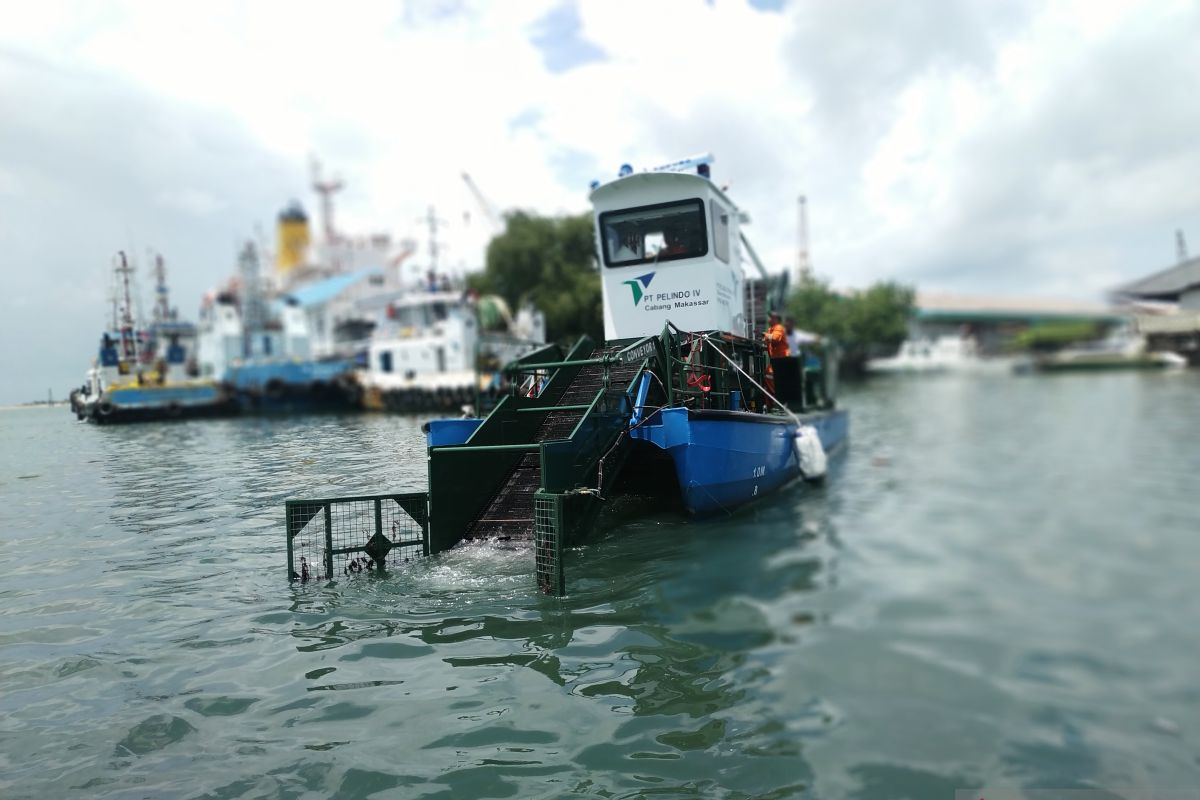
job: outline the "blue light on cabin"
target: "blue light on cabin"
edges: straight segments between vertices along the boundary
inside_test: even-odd
[[[621,165],[618,172],[619,177],[625,177],[633,173],[633,169],[631,165],[626,163]]]
[[[589,189],[594,190],[600,186],[600,181],[593,179],[589,184]]]

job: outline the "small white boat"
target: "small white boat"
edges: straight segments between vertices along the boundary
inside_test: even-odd
[[[978,357],[976,343],[973,337],[942,336],[934,339],[905,340],[895,356],[868,360],[866,366],[867,371],[877,373],[940,372],[976,369],[987,362]]]
[[[478,402],[489,407],[500,399],[502,367],[510,361],[545,344],[545,315],[531,307],[522,308],[514,316],[501,298],[495,296],[477,297],[472,293],[447,287],[426,291],[410,289],[389,296],[380,294],[359,305],[362,313],[373,313],[379,320],[368,342],[365,367],[358,371],[357,380],[364,389],[364,408],[399,412],[450,411]]]
[[[1065,372],[1088,371],[1176,369],[1187,367],[1187,359],[1176,353],[1167,351],[1153,352],[1147,350],[1147,343],[1144,337],[1136,335],[1125,329],[1120,329],[1106,339],[1064,349],[1056,353],[1035,357],[1021,369],[1045,372]]]

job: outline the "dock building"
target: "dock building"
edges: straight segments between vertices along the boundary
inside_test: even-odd
[[[1101,304],[1076,302],[1034,297],[975,295],[918,292],[909,332],[909,340],[935,340],[947,336],[973,336],[979,352],[986,355],[1004,352],[1015,337],[1032,326],[1051,323],[1094,323],[1101,334],[1129,319],[1121,311]]]
[[[1136,330],[1146,337],[1150,349],[1174,351],[1186,357],[1191,365],[1200,365],[1200,257],[1181,259],[1177,264],[1140,279],[1115,288],[1110,292],[1114,301],[1128,306],[1133,310]]]

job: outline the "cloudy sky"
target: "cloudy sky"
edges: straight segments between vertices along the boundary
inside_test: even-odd
[[[58,394],[81,382],[104,318],[111,255],[124,248],[145,265],[150,248],[166,255],[176,304],[191,316],[202,293],[231,271],[236,246],[294,196],[314,210],[307,163],[313,153],[348,183],[338,202],[339,228],[420,237],[417,219],[431,203],[447,221],[447,260],[461,268],[478,266],[488,229],[459,175],[468,170],[493,206],[554,213],[584,210],[589,180],[613,175],[622,162],[648,166],[698,152],[715,152],[714,174],[755,219],[748,233],[770,265],[794,264],[797,194],[808,195],[813,265],[839,286],[896,278],[926,289],[1099,299],[1104,288],[1170,264],[1178,227],[1200,245],[1200,110],[1192,95],[1200,75],[1200,5],[1182,0],[1137,3],[1087,2],[825,0],[597,1],[273,3],[3,2],[0,29],[0,331],[4,338],[0,404]]]

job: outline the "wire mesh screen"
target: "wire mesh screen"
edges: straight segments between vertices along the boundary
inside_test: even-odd
[[[401,494],[290,501],[286,503],[289,575],[291,580],[328,580],[394,567],[429,554],[426,493]]]
[[[560,596],[565,594],[565,578],[562,562],[562,495],[551,494],[540,491],[534,495],[534,542],[536,577],[539,590],[546,594]]]

